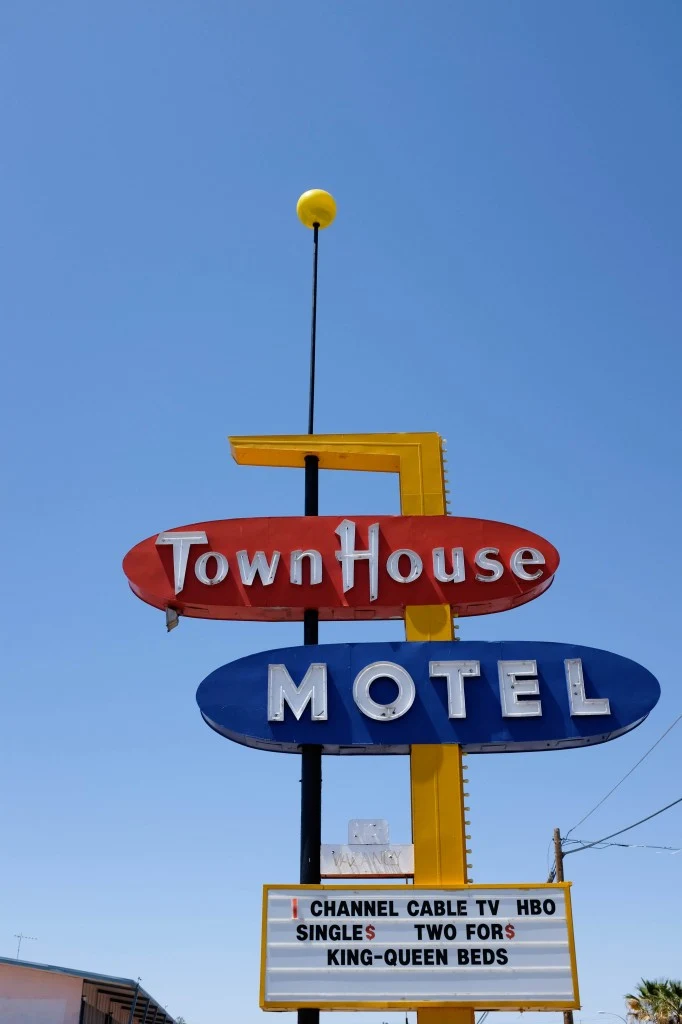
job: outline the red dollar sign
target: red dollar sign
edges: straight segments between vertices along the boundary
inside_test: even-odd
[[[374,926],[370,924],[366,926],[366,936],[368,940],[374,940],[376,932]]]
[[[507,938],[510,939],[514,938],[515,934],[515,927],[511,924],[507,924],[505,927],[505,933]]]

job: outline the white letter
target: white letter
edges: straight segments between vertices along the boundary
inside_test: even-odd
[[[354,580],[355,560],[369,560],[369,588],[370,602],[378,599],[378,559],[379,537],[379,523],[368,526],[368,539],[369,547],[367,551],[355,551],[355,537],[356,527],[354,522],[347,520],[342,521],[335,531],[341,540],[341,550],[335,554],[341,564],[342,570],[343,592],[345,593],[354,586]]]
[[[327,666],[323,663],[312,663],[307,670],[301,683],[297,688],[284,664],[268,664],[268,721],[280,722],[284,720],[284,702],[288,705],[297,720],[300,720],[306,706],[311,702],[311,721],[327,721]]]
[[[528,694],[535,695],[539,694],[539,683],[537,677],[537,665],[535,660],[498,661],[498,673],[503,717],[542,717],[541,701],[519,701],[518,696]],[[531,677],[524,680],[518,677]]]
[[[407,671],[399,665],[389,662],[375,662],[365,667],[357,676],[353,685],[353,697],[358,708],[369,718],[379,721],[393,720],[405,714],[411,707],[415,698],[415,688],[413,680]],[[385,705],[374,701],[370,696],[369,691],[373,682],[384,677],[390,678],[398,685],[398,694],[393,701]]]
[[[197,560],[195,567],[195,573],[196,577],[201,583],[209,585],[214,585],[223,581],[226,577],[228,573],[228,560],[223,554],[210,551],[201,555]],[[207,563],[210,558],[214,558],[216,562],[216,573],[214,577],[210,578],[207,573]]]
[[[173,550],[174,582],[176,596],[183,590],[190,546],[194,544],[207,544],[207,534],[203,531],[160,532],[156,540],[156,545],[171,545]]]
[[[290,561],[290,580],[292,584],[302,585],[303,581],[302,559],[306,557],[310,558],[310,585],[316,585],[322,582],[322,559],[319,551],[312,549],[310,550],[296,550],[291,552]]]
[[[530,581],[537,579],[543,574],[541,569],[534,573],[525,572],[524,565],[544,565],[546,560],[539,550],[532,548],[519,548],[512,554],[510,562],[510,567],[513,573],[519,578],[523,580]]]
[[[433,557],[434,577],[440,582],[463,582],[465,579],[465,567],[462,547],[452,548],[452,554],[453,568],[451,573],[448,573],[445,566],[445,551],[443,547],[433,549]]]
[[[271,585],[274,581],[276,570],[279,562],[280,554],[277,550],[272,553],[272,562],[268,563],[265,553],[261,551],[256,552],[251,563],[246,550],[241,550],[236,553],[241,578],[243,583],[249,586],[253,584],[256,574],[258,574],[264,586]]]
[[[581,659],[568,659],[564,661],[571,716],[592,715],[610,715],[610,703],[608,698],[592,699],[586,699],[585,686]]]
[[[387,561],[387,570],[390,577],[398,582],[407,583],[415,581],[421,574],[423,566],[422,559],[417,553],[410,549],[399,549],[391,553]],[[403,556],[407,557],[410,563],[410,567],[407,576],[403,576],[400,571],[400,558]]]
[[[443,677],[447,680],[448,708],[448,718],[453,719],[466,718],[466,711],[464,689],[464,677],[480,677],[480,662],[471,660],[463,660],[461,661],[430,661],[429,666],[429,676],[438,678]]]
[[[487,556],[491,554],[495,555],[499,555],[499,549],[495,548],[485,548],[478,551],[475,556],[475,564],[481,569],[492,572],[489,576],[476,573],[476,579],[485,582],[493,582],[499,579],[503,573],[503,567],[502,563],[495,559],[491,559]]]

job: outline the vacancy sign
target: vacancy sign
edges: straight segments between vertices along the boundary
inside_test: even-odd
[[[264,887],[261,1007],[266,1010],[289,1010],[308,1006],[326,1010],[381,1009],[461,1006],[486,1009],[539,1010],[579,1008],[569,883],[549,885],[472,885],[431,888],[418,886],[268,886]]]

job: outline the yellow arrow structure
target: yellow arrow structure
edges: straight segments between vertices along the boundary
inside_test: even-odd
[[[401,513],[405,515],[444,515],[447,511],[443,442],[436,432],[415,433],[230,437],[233,458],[241,465],[272,466],[304,468],[305,455],[317,455],[320,469],[383,472],[396,472],[399,478]],[[421,886],[468,883],[463,766],[461,745],[412,745],[410,753],[412,825],[415,861],[414,883]],[[453,616],[450,605],[408,606],[404,614],[407,641],[454,640]],[[474,1024],[474,1009],[453,1008],[449,1009],[422,1009],[418,1011],[419,1024]]]

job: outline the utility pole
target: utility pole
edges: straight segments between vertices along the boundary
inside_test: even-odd
[[[562,882],[565,880],[564,875],[563,852],[559,828],[555,828],[553,834],[555,865],[555,877],[557,882]],[[574,1024],[573,1010],[563,1010],[563,1017],[564,1024]]]

